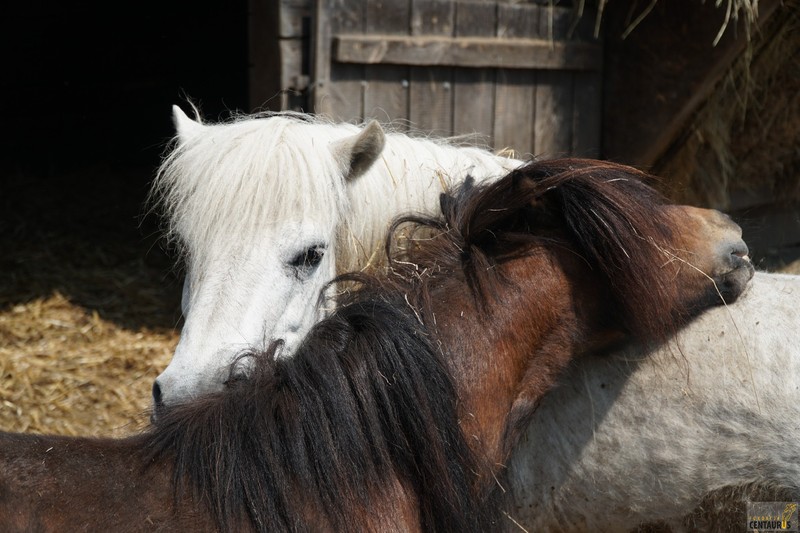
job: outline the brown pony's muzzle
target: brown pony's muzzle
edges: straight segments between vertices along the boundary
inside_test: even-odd
[[[725,257],[729,263],[729,269],[726,271],[713,277],[719,291],[724,300],[729,303],[733,301],[743,292],[754,275],[755,269],[748,255],[748,249],[743,240],[738,245],[734,245]]]
[[[718,236],[720,240],[719,247],[719,264],[717,269],[710,271],[720,293],[726,302],[732,302],[744,291],[748,283],[753,277],[755,270],[750,260],[748,247],[742,238],[742,228],[727,215],[714,210],[708,210],[708,219],[713,234]]]
[[[691,250],[701,250],[706,249],[706,253],[696,253],[687,258],[690,263],[708,276],[714,283],[717,300],[721,296],[725,303],[733,302],[746,288],[748,283],[753,277],[755,270],[750,260],[748,247],[742,238],[742,229],[727,215],[715,210],[690,207],[678,207],[695,221],[697,230],[694,236],[687,236],[688,240],[695,240],[687,248]]]

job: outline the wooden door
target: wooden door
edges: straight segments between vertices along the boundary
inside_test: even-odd
[[[548,157],[567,155],[598,156],[600,143],[602,43],[591,36],[594,17],[585,14],[576,23],[573,9],[533,3],[512,3],[496,1],[430,0],[317,0],[314,16],[311,98],[312,110],[339,120],[356,122],[371,118],[393,123],[398,130],[408,129],[443,136],[478,133],[488,145],[498,150],[510,147],[519,153]]]

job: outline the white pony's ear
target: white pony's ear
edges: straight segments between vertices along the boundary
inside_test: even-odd
[[[172,109],[173,113],[173,122],[179,138],[184,141],[192,137],[202,129],[203,125],[198,121],[196,121],[188,117],[179,106],[173,105]]]
[[[335,158],[341,162],[346,180],[354,179],[366,172],[378,159],[385,145],[385,134],[378,122],[373,120],[366,125],[358,134],[339,140],[332,144],[331,149]]]

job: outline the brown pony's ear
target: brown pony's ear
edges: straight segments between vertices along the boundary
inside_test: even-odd
[[[522,216],[524,216],[527,231],[540,234],[548,234],[554,230],[563,231],[563,218],[559,201],[555,194],[545,192],[544,194],[532,197],[527,205],[521,211]]]
[[[332,143],[331,150],[333,154],[341,163],[345,179],[350,180],[357,178],[368,170],[378,159],[385,145],[385,134],[377,121],[373,120],[366,125],[360,133]]]
[[[516,187],[519,198],[517,205],[511,204],[506,210],[505,216],[497,221],[496,231],[518,234],[526,234],[532,237],[552,237],[554,232],[559,234],[563,233],[564,223],[559,199],[556,192],[550,191],[541,192],[535,189],[535,184],[528,182]]]
[[[523,241],[552,236],[553,231],[563,227],[557,199],[548,191],[544,193],[531,176],[530,167],[526,166],[514,171],[506,177],[487,185],[479,185],[480,193],[476,194],[470,180],[449,195],[443,195],[440,202],[443,215],[449,227],[456,228],[463,239],[464,250],[481,249],[487,256],[497,258],[512,257],[525,249],[519,245]]]

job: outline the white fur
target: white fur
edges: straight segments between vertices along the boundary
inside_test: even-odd
[[[636,524],[664,520],[680,531],[680,519],[695,508],[706,493],[720,488],[760,482],[788,489],[800,500],[800,289],[800,276],[757,273],[747,290],[734,305],[710,309],[665,346],[650,352],[634,348],[611,355],[590,357],[579,362],[563,380],[563,385],[544,399],[509,465],[511,489],[516,503],[509,514],[530,531],[623,531],[632,529]]]
[[[172,362],[157,381],[165,404],[223,387],[225,369],[237,354],[248,348],[262,348],[275,340],[284,341],[284,353],[291,353],[305,333],[322,315],[317,305],[319,293],[336,272],[360,269],[374,260],[393,217],[408,211],[435,212],[440,192],[470,175],[477,181],[500,177],[521,162],[491,155],[488,151],[390,133],[384,138],[382,128],[329,123],[294,114],[241,118],[231,123],[207,125],[192,120],[176,107],[173,116],[178,133],[175,146],[160,168],[152,194],[169,218],[169,231],[184,252],[187,269],[183,303],[185,325]],[[326,250],[323,261],[310,276],[299,279],[287,265],[293,257],[315,244]]]

